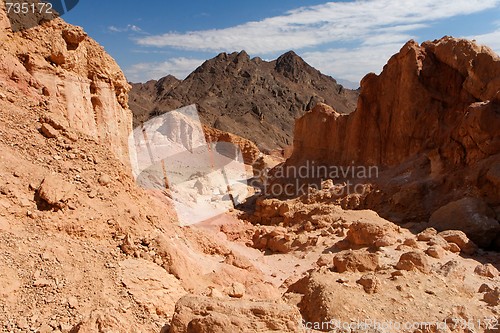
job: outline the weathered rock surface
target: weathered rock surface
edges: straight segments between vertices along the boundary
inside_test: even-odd
[[[440,208],[432,214],[429,222],[440,231],[455,229],[462,230],[473,242],[482,247],[489,247],[500,231],[500,223],[495,219],[495,215],[492,209],[481,199],[467,197],[460,200],[452,202]]]
[[[30,96],[44,95],[48,99],[43,102],[52,113],[66,119],[71,128],[93,137],[98,141],[110,147],[113,152],[125,165],[129,165],[127,135],[131,131],[132,115],[128,107],[128,92],[130,88],[121,70],[112,57],[106,53],[102,47],[89,37],[81,28],[72,26],[58,18],[22,32],[12,33],[5,9],[3,2],[0,6],[0,27],[0,38],[2,46],[0,50],[0,80],[6,84],[6,88],[17,89]],[[53,131],[49,131],[46,124],[42,130],[48,137],[53,137]]]
[[[85,333],[89,332],[96,333],[121,332],[138,333],[142,330],[135,325],[129,322],[124,316],[117,313],[114,313],[108,310],[95,310],[85,319],[71,329],[70,332],[75,333]]]
[[[207,126],[203,126],[203,130],[205,134],[206,141],[209,143],[225,142],[230,143],[234,145],[240,149],[245,164],[252,165],[260,155],[260,152],[256,144],[249,140],[234,134],[226,132]]]
[[[336,272],[342,273],[348,271],[354,272],[358,271],[359,272],[374,271],[377,269],[379,261],[377,255],[372,253],[365,253],[357,251],[347,251],[336,254],[333,259],[333,266]]]
[[[350,166],[363,167],[376,166],[379,172],[370,177],[349,173],[334,177],[334,181],[366,185],[362,192],[343,196],[350,202],[349,208],[374,209],[383,217],[396,222],[426,221],[435,211],[448,204],[468,196],[473,200],[482,200],[496,212],[500,204],[500,194],[498,190],[498,166],[500,162],[500,94],[500,57],[490,49],[467,40],[444,37],[439,40],[418,44],[412,40],[390,59],[380,75],[369,74],[362,80],[357,110],[350,115],[342,115],[328,105],[320,104],[296,121],[293,153],[283,168],[307,166],[341,167],[345,169]],[[446,222],[433,218],[430,225],[439,224],[439,230],[456,229],[464,231],[473,242],[482,247],[498,246],[498,214],[491,216],[491,211],[482,218],[469,218],[486,210],[476,203],[467,214],[463,209],[459,219],[448,217]],[[297,180],[283,180],[276,176],[275,183],[294,184]],[[309,170],[309,181],[316,184],[319,180],[310,174],[314,174]]]
[[[351,224],[348,231],[346,239],[351,244],[356,245],[380,247],[392,245],[397,241],[398,231],[396,226],[381,219],[368,221],[357,221]]]
[[[358,165],[395,166],[413,156],[440,148],[433,164],[442,163],[443,167],[454,165],[469,165],[498,152],[500,148],[500,140],[496,129],[500,128],[500,118],[497,113],[500,70],[500,58],[490,49],[465,40],[446,37],[440,40],[419,44],[410,40],[399,52],[390,59],[380,75],[369,74],[361,81],[361,89],[356,112],[349,115],[340,115],[331,108],[321,105],[295,122],[294,152],[290,162],[294,163],[308,159],[327,162],[332,165],[349,165],[353,162]]]
[[[200,333],[219,332],[227,333],[240,332],[302,332],[301,321],[300,314],[297,309],[289,305],[267,302],[258,302],[239,300],[223,299],[225,300],[198,296],[190,296],[188,295],[180,299],[176,305],[175,313],[169,331],[171,333],[181,333],[196,332]]]
[[[428,261],[424,253],[416,251],[413,251],[402,254],[396,266],[397,269],[409,271],[416,270],[426,273],[430,271],[430,266]]]

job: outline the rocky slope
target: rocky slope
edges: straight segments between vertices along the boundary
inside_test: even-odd
[[[207,61],[181,82],[170,75],[157,81],[150,81],[144,84],[132,84],[132,90],[130,94],[130,103],[134,116],[135,126],[155,115],[191,104],[197,104],[204,125],[241,136],[254,142],[262,149],[267,150],[286,146],[292,143],[293,121],[318,102],[324,102],[334,106],[340,113],[351,113],[356,105],[357,92],[345,89],[329,76],[324,75],[306,63],[292,51],[286,53],[274,61],[267,62],[259,58],[250,58],[246,52],[228,54],[223,53]]]
[[[127,144],[132,121],[127,105],[128,86],[121,71],[109,55],[80,29],[56,19],[29,30],[13,33],[6,20],[4,5],[0,3],[1,39],[0,90],[0,332],[165,332],[174,313],[176,301],[189,292],[201,297],[213,294],[224,300],[247,298],[247,306],[254,308],[252,300],[259,300],[256,309],[270,309],[277,315],[290,308],[283,305],[278,290],[251,260],[240,254],[243,247],[234,246],[221,236],[196,228],[180,228],[171,202],[163,192],[141,190],[130,175]],[[296,308],[295,315],[282,313],[283,322],[293,330],[299,326]],[[262,325],[272,328],[274,317],[262,319]],[[232,142],[246,146],[236,137],[231,137]],[[253,146],[247,146],[250,155]]]
[[[0,39],[2,47],[0,49],[0,78],[5,84],[5,89],[13,89],[42,103],[50,110],[52,118],[57,119],[109,146],[121,161],[126,165],[128,164],[128,149],[127,136],[131,129],[132,115],[128,107],[128,93],[130,87],[116,62],[93,40],[80,28],[68,25],[58,18],[40,26],[18,33],[12,33],[4,4],[0,8]]]
[[[358,195],[356,207],[374,209],[392,221],[425,221],[430,218],[436,228],[443,230],[452,226],[465,231],[482,246],[498,246],[500,231],[500,203],[498,169],[500,162],[500,57],[488,48],[466,40],[446,37],[419,45],[413,41],[408,42],[399,53],[391,58],[380,75],[368,74],[362,81],[357,111],[349,115],[342,115],[326,105],[319,106],[296,122],[293,154],[285,166],[298,166],[310,163],[318,165],[343,167],[376,166],[379,172],[371,178],[353,175],[332,177],[341,182],[348,180],[354,183],[370,184],[371,188]]]

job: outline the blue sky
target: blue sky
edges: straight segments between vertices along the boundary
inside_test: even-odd
[[[461,0],[449,1],[427,0],[399,0],[321,1],[277,0],[229,1],[218,0],[164,1],[156,0],[138,1],[126,0],[114,1],[80,0],[78,6],[62,17],[68,22],[82,27],[114,57],[131,82],[142,82],[171,74],[182,79],[205,60],[214,57],[219,53],[246,50],[252,57],[257,56],[270,60],[289,50],[293,50],[316,68],[333,77],[357,83],[368,72],[379,73],[390,56],[398,51],[407,40],[414,39],[419,42],[436,39],[445,35],[473,38],[500,53],[500,0]]]

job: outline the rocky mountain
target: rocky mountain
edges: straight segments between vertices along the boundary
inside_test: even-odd
[[[270,63],[259,58],[250,58],[246,52],[237,53],[221,53],[216,57],[205,62],[184,80],[178,80],[172,76],[167,76],[157,81],[152,81],[142,84],[132,84],[130,95],[130,106],[134,114],[134,127],[153,116],[190,104],[196,104],[204,124],[249,139],[257,144],[262,149],[267,150],[291,145],[294,120],[319,102],[323,102],[333,106],[341,113],[349,113],[354,111],[358,94],[357,91],[345,89],[332,78],[321,73],[309,65],[292,51],[286,53]]]
[[[296,121],[293,153],[286,166],[296,166],[314,162],[318,165],[335,166],[376,166],[381,172],[371,179],[357,179],[375,187],[358,198],[357,207],[374,209],[392,221],[409,221],[430,220],[439,231],[454,227],[464,231],[478,244],[500,248],[500,172],[500,57],[488,47],[477,45],[467,40],[445,37],[422,45],[410,40],[399,52],[391,58],[380,75],[368,74],[362,81],[357,111],[349,115],[342,115],[326,105],[319,106]]]

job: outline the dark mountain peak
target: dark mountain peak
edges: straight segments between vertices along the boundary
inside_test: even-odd
[[[248,54],[245,50],[243,50],[239,52],[237,56],[238,58],[247,59],[249,60],[250,58]]]
[[[177,79],[175,76],[171,75],[167,75],[156,82],[155,86],[158,95],[162,95],[163,93],[168,91],[181,82],[181,80]]]
[[[302,58],[296,54],[293,50],[290,50],[280,56],[278,59],[280,58],[285,59],[294,59],[298,58],[298,59],[302,60]]]
[[[320,73],[308,64],[299,56],[293,51],[288,51],[279,57],[276,61],[275,66],[275,70],[293,81],[298,82],[302,80],[307,73],[311,74],[313,73],[318,74]]]
[[[239,52],[235,52],[231,55],[233,56],[232,62],[236,64],[244,64],[249,62],[250,61],[250,57],[247,53],[247,52],[243,50]]]
[[[158,85],[171,84],[173,82],[177,82],[181,81],[174,76],[169,74],[169,75],[166,76],[160,79],[155,83]]]
[[[276,69],[289,66],[306,65],[308,64],[299,56],[293,51],[288,51],[277,58],[276,63]]]

